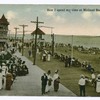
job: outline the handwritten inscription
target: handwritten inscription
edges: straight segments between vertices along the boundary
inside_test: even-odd
[[[91,11],[89,12],[97,11],[95,12],[100,11],[100,9],[85,9],[87,8],[80,9],[82,8],[78,9],[69,9],[65,8],[67,9],[63,8],[57,8],[59,9],[55,8],[47,8],[47,11],[51,12],[50,11],[65,12],[65,11],[68,12],[79,12],[77,11],[81,12],[80,11],[88,12]]]

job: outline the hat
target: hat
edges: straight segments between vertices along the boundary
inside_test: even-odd
[[[97,77],[100,78],[100,74],[98,74]]]
[[[84,75],[79,76],[82,78],[84,78]]]
[[[59,70],[55,70],[55,73],[59,72],[57,71]]]
[[[2,63],[3,66],[5,66],[5,63]]]

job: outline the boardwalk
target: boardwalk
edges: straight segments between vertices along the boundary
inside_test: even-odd
[[[43,75],[44,71],[37,66],[35,65],[33,65],[33,63],[25,57],[24,56],[20,56],[22,55],[18,52],[14,53],[23,60],[26,61],[26,65],[28,66],[29,70],[29,74],[25,76],[17,76],[16,80],[15,80],[13,85],[11,89],[12,90],[4,90],[4,89],[0,91],[0,95],[3,96],[42,96],[41,93],[41,76]],[[45,95],[46,96],[67,96],[74,97],[72,96],[76,97],[76,95],[61,84],[60,83],[59,90],[58,92],[54,92],[53,87],[52,88],[50,92]]]

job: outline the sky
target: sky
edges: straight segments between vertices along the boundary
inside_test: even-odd
[[[35,23],[31,23],[31,21],[36,21],[37,16],[39,22],[44,22],[44,24],[38,24],[39,28],[44,32],[47,34],[51,34],[52,33],[60,35],[84,35],[95,36],[99,36],[100,34],[100,6],[98,5],[87,5],[77,4],[79,5],[69,4],[70,5],[66,4],[0,4],[0,18],[4,14],[8,21],[10,23],[8,27],[10,31],[10,34],[14,34],[15,32],[15,27],[20,28],[17,30],[17,34],[22,34],[23,28],[20,26],[18,25],[28,25],[28,27],[25,27],[24,30],[26,31],[25,34],[30,34],[36,29],[36,25]],[[48,28],[44,27],[42,26],[46,26],[50,28]],[[51,28],[52,26],[53,28],[52,30]],[[85,9],[86,11],[83,10]],[[42,27],[40,27],[41,25]]]

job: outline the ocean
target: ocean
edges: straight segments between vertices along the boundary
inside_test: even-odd
[[[73,36],[73,46],[81,46],[89,48],[91,47],[95,47],[100,48],[100,36]],[[72,44],[72,36],[70,35],[54,35],[54,42],[57,43]],[[46,42],[51,42],[51,35],[49,34],[45,34],[47,35],[43,35],[42,38],[45,39]],[[30,34],[25,34],[24,39],[29,39],[29,40],[33,38],[34,37]],[[17,37],[22,37],[22,34],[17,34]],[[14,34],[10,34],[10,37],[15,37],[15,35]]]

